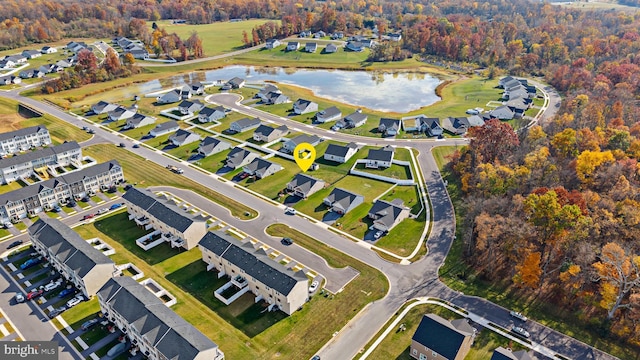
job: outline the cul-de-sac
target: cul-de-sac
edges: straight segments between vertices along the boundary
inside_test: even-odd
[[[640,353],[640,125],[637,119],[640,91],[640,4],[636,1],[405,1],[221,0],[145,1],[11,0],[0,3],[0,348],[0,359],[87,359],[216,360],[254,359],[583,360],[636,359]]]

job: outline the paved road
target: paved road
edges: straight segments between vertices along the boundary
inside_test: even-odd
[[[410,144],[420,150],[419,160],[433,207],[433,225],[428,241],[429,255],[419,261],[407,266],[386,262],[359,243],[347,241],[337,234],[297,216],[279,216],[277,220],[305,233],[312,234],[330,246],[381,270],[390,280],[390,290],[386,297],[369,305],[319,352],[323,358],[342,359],[354,357],[406,300],[420,296],[438,297],[449,301],[508,329],[512,326],[508,311],[486,300],[462,295],[448,288],[438,280],[438,269],[442,264],[451,245],[455,231],[455,217],[446,189],[430,151],[434,146],[463,144],[466,139],[446,139],[441,141],[425,140],[421,141],[387,140],[358,137],[357,142],[373,145],[389,144],[403,146]],[[220,193],[258,210],[266,221],[245,221],[239,227],[244,231],[257,231],[272,222],[276,221],[272,204],[237,189],[229,182],[223,183],[187,166],[184,174]],[[550,348],[557,352],[574,359],[613,359],[615,358],[569,337],[529,321],[526,327],[532,334],[531,340]],[[87,126],[84,122],[51,106],[11,93],[4,93],[3,96],[11,97],[77,126]],[[163,165],[170,163],[179,164],[156,151],[141,147],[135,151],[148,160]],[[276,116],[268,115],[258,110],[232,104],[225,106],[239,109],[244,113],[280,123],[289,123]],[[135,143],[96,126],[97,136],[111,143],[125,142],[128,148]],[[345,141],[353,141],[352,135],[324,133],[322,137]],[[226,96],[215,100],[235,102],[234,98]],[[323,131],[310,127],[306,132]]]
[[[266,44],[261,44],[256,46],[247,48],[218,55],[209,57],[190,60],[174,63],[166,63],[144,62],[137,62],[137,65],[144,67],[172,67],[185,65],[204,62],[212,60],[216,60],[224,58],[238,55],[263,48]]]

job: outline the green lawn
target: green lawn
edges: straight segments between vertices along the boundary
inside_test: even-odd
[[[356,165],[355,169],[359,171],[365,172],[380,176],[383,176],[395,179],[403,180],[412,179],[410,167],[403,165],[393,164],[388,168],[374,169],[368,168],[362,163]]]
[[[0,185],[0,194],[3,194],[12,191],[22,188],[22,187],[18,181],[15,181],[8,184]]]
[[[251,176],[241,181],[241,184],[252,190],[262,194],[271,199],[278,200],[278,195],[282,190],[286,188],[287,183],[292,180],[295,175],[301,172],[301,170],[294,161],[275,156],[267,160],[279,164],[284,167],[283,169],[264,179],[261,179],[254,181]]]
[[[82,324],[86,321],[96,316],[100,309],[98,302],[97,297],[95,297],[90,300],[81,302],[81,303],[62,313],[63,318],[74,330],[79,329]]]

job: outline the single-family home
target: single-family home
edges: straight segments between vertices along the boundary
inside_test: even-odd
[[[160,233],[163,240],[171,245],[172,248],[179,247],[189,250],[196,246],[201,238],[207,233],[207,225],[204,217],[187,212],[170,201],[164,200],[147,189],[133,187],[126,191],[122,198],[127,203],[127,211],[129,215],[129,220],[134,220],[138,226],[148,229],[152,228]]]
[[[278,91],[276,92],[270,92],[265,95],[265,99],[263,99],[263,103],[270,105],[280,104],[289,102],[290,101],[288,97],[282,94],[282,93]]]
[[[133,47],[135,48],[128,49],[123,52],[126,54],[130,54],[136,59],[144,60],[149,58],[149,52],[145,49],[141,47]]]
[[[230,124],[229,131],[236,133],[240,133],[256,128],[261,124],[261,120],[258,118],[249,119],[251,118],[245,118],[235,121]]]
[[[117,108],[109,112],[108,113],[108,118],[111,122],[112,121],[124,120],[132,118],[137,112],[137,107],[132,107],[128,108],[123,106],[118,106]]]
[[[98,115],[101,114],[110,112],[118,108],[118,106],[120,105],[111,103],[104,101],[99,101],[99,102],[91,106],[91,109],[93,113]]]
[[[304,114],[318,110],[318,104],[309,100],[304,99],[300,98],[301,99],[296,100],[293,105],[293,112],[298,115]]]
[[[254,97],[254,98],[258,98],[262,100],[264,102],[266,102],[267,96],[270,92],[280,93],[280,92],[277,86],[272,84],[266,83],[260,90]]]
[[[533,360],[533,356],[532,358],[526,350],[515,351],[515,352],[509,349],[502,347],[497,347],[494,351],[490,360]]]
[[[191,98],[193,94],[190,86],[185,84],[182,88],[178,89],[174,89],[170,91],[165,93],[161,96],[157,97],[156,100],[159,104],[164,104],[173,103],[177,102],[181,100],[187,100]]]
[[[244,172],[259,179],[261,179],[273,174],[278,171],[282,170],[283,168],[280,164],[274,163],[264,159],[257,157],[250,163],[244,166],[243,169]]]
[[[197,150],[199,154],[205,157],[212,155],[231,148],[231,144],[228,142],[220,140],[218,138],[207,136],[201,142]]]
[[[132,118],[128,119],[127,120],[126,124],[123,129],[134,129],[153,124],[156,122],[156,118],[139,113],[136,113]]]
[[[225,165],[230,168],[235,169],[242,167],[250,163],[255,159],[259,157],[258,154],[242,148],[238,147],[234,147],[229,153],[226,158]]]
[[[471,127],[467,117],[448,117],[443,120],[441,125],[443,129],[455,135],[461,135],[465,134],[470,127]]]
[[[508,106],[503,105],[493,109],[489,111],[489,115],[494,118],[496,118],[502,120],[510,120],[514,118],[514,111],[509,108]]]
[[[332,161],[340,163],[346,163],[351,157],[357,153],[359,147],[354,143],[352,142],[346,145],[329,144],[323,156],[324,160]]]
[[[321,30],[313,34],[313,37],[316,38],[322,38],[326,36],[326,33],[323,31]]]
[[[265,44],[265,48],[269,49],[273,49],[281,45],[281,42],[277,39],[268,39]]]
[[[346,126],[346,128],[353,128],[361,126],[365,124],[367,120],[368,116],[360,111],[357,111],[349,115],[344,118]]]
[[[298,42],[288,42],[287,44],[286,51],[296,51],[299,49],[300,45],[300,43]]]
[[[473,342],[474,330],[465,319],[459,319],[451,321],[445,319],[435,314],[425,314],[422,319],[412,338],[410,349],[410,356],[416,359],[441,360],[463,360],[468,353]]]
[[[27,62],[27,57],[21,54],[16,54],[5,57],[4,61],[5,60],[9,60],[14,62],[14,64],[22,64]]]
[[[169,141],[171,141],[174,146],[181,146],[195,142],[200,140],[200,136],[196,133],[188,131],[189,130],[179,129],[173,135],[169,137]]]
[[[335,44],[327,44],[324,49],[323,52],[326,53],[333,53],[337,52],[338,48]]]
[[[145,286],[127,276],[119,276],[111,279],[102,286],[97,293],[98,302],[102,314],[127,336],[145,358],[154,359],[224,360],[224,354],[215,343],[173,311],[158,297]]]
[[[396,119],[386,118],[380,118],[379,122],[378,131],[384,135],[382,136],[394,136],[398,134],[400,127],[400,120]]]
[[[379,149],[370,149],[367,157],[365,160],[365,167],[378,169],[379,168],[389,168],[392,163],[394,155],[394,148],[388,145]]]
[[[302,173],[298,173],[287,185],[287,191],[291,194],[295,196],[305,199],[325,187],[325,182],[321,180]]]
[[[39,78],[43,77],[46,74],[40,70],[41,69],[31,68],[32,69],[20,70],[19,75],[22,79]]]
[[[342,32],[335,32],[330,35],[330,36],[332,40],[341,39],[345,38],[344,37],[344,33]]]
[[[205,107],[200,110],[198,117],[198,121],[201,123],[207,123],[219,120],[226,116],[226,109],[222,106],[218,106],[213,108],[209,107]]]
[[[48,54],[55,53],[57,52],[57,48],[49,46],[45,46],[41,49],[41,53],[44,54]]]
[[[356,194],[340,188],[334,188],[330,194],[325,198],[323,199],[323,203],[328,206],[330,211],[335,212],[341,215],[345,214],[356,207],[364,202],[364,198],[362,195]]]
[[[22,80],[19,76],[7,75],[5,76],[1,76],[0,79],[0,85],[4,85],[17,84],[22,82]]]
[[[41,56],[42,54],[40,51],[36,50],[24,50],[22,53],[22,55],[26,57],[28,59],[33,59]]]
[[[365,46],[362,42],[358,41],[350,41],[346,43],[345,49],[356,52],[360,52],[364,51],[365,47]]]
[[[179,124],[175,121],[172,120],[170,121],[159,124],[153,129],[149,132],[149,135],[153,137],[157,137],[168,134],[169,133],[177,131],[179,128]]]
[[[37,69],[44,74],[52,73],[54,71],[55,65],[53,64],[44,64],[46,65],[42,65]]]
[[[484,125],[484,120],[481,116],[477,115],[472,115],[467,118],[468,123],[469,122],[470,127],[479,127]]]
[[[410,212],[410,208],[406,207],[401,199],[395,199],[390,202],[378,199],[373,205],[368,214],[368,217],[373,220],[373,228],[380,231],[387,232],[409,216]]]
[[[394,41],[396,42],[401,40],[402,38],[401,34],[399,33],[389,33],[388,36],[390,41]]]
[[[261,124],[254,132],[253,137],[254,141],[268,143],[276,140],[288,134],[289,130],[286,125],[282,125],[276,128],[265,124]]]
[[[308,143],[315,147],[319,143],[321,139],[315,135],[311,135],[303,134],[295,137],[284,142],[283,147],[282,145],[282,150],[289,153],[293,153],[296,146],[302,143]]]
[[[421,122],[421,126],[424,131],[426,131],[427,135],[434,137],[437,136],[441,136],[443,132],[443,128],[440,125],[440,119],[438,118],[432,118],[423,117],[419,118]]]
[[[336,120],[342,117],[342,112],[335,106],[333,106],[317,112],[315,117],[315,121],[319,123],[325,123],[327,122]]]
[[[57,61],[55,65],[61,68],[68,68],[72,66],[74,62],[69,59],[62,59],[58,61]]]
[[[198,81],[188,84],[190,91],[193,95],[203,95],[205,91],[205,89],[204,85],[200,82],[196,82]]]
[[[499,78],[499,82],[498,86],[501,88],[505,88],[505,84],[512,82],[513,80],[517,81],[517,79],[511,76],[506,76],[500,79]]]
[[[309,42],[305,44],[305,47],[304,51],[310,53],[315,53],[317,50],[317,43],[313,42]]]
[[[17,64],[11,59],[3,58],[5,59],[0,60],[0,68],[6,69],[14,67]]]
[[[73,283],[87,299],[96,295],[100,288],[112,278],[117,271],[115,263],[101,251],[96,249],[67,225],[59,220],[43,216],[28,228],[29,237],[36,252],[46,258],[52,267],[66,279]]]
[[[302,38],[309,37],[313,34],[312,33],[310,30],[304,30],[299,33],[298,37]]]
[[[186,115],[193,115],[204,107],[203,103],[197,100],[192,101],[188,100],[183,100],[178,106],[178,108],[181,114]]]
[[[262,300],[268,304],[267,309],[272,310],[278,309],[289,315],[300,309],[308,301],[309,295],[308,287],[309,281],[303,272],[284,266],[268,256],[263,248],[256,249],[250,242],[241,243],[236,239],[221,231],[211,231],[206,234],[199,243],[203,260],[207,265],[207,270],[216,270],[218,278],[227,275],[231,280],[213,293],[216,297],[228,304],[227,299],[221,299],[219,293],[227,286],[235,285],[241,293],[251,291],[255,296],[255,302]]]
[[[221,88],[221,90],[226,90],[237,89],[242,88],[245,84],[245,80],[241,78],[237,77],[233,77],[233,78],[226,82]]]

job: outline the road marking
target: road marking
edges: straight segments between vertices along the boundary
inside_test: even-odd
[[[9,335],[10,334],[8,330],[6,329],[5,324],[0,324],[0,332],[2,333],[3,337],[5,337]]]
[[[368,144],[360,142],[356,142],[357,145],[365,146]]]
[[[305,124],[306,127],[311,128],[315,128],[311,125]]]
[[[74,339],[78,342],[78,343],[83,349],[84,350],[88,349],[89,347],[80,336],[79,336]]]
[[[328,131],[330,130],[326,131],[331,134],[335,134],[335,132],[333,131]]]
[[[384,139],[384,141],[396,141],[396,139],[392,138],[386,138],[388,139]]]

